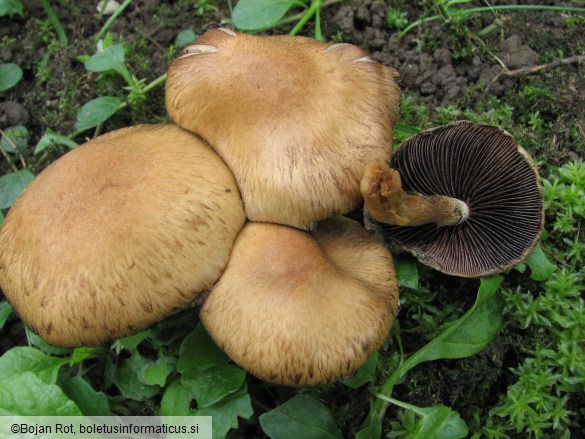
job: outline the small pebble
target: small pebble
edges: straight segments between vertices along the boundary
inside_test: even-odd
[[[101,0],[98,4],[96,10],[103,15],[111,15],[121,6],[120,3],[115,0]]]

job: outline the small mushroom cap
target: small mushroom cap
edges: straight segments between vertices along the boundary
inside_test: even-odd
[[[249,222],[240,233],[225,271],[205,301],[200,314],[201,321],[213,339],[237,364],[263,380],[283,385],[300,386],[323,384],[347,375],[359,368],[372,352],[376,351],[386,338],[398,310],[398,289],[391,255],[382,243],[355,222],[346,218],[338,217],[321,222],[312,234],[289,226]]]
[[[97,344],[136,332],[160,320],[177,308],[189,305],[200,291],[210,288],[223,270],[235,239],[245,220],[242,202],[233,176],[215,152],[194,135],[174,125],[142,125],[116,131],[97,138],[68,153],[45,169],[23,192],[12,207],[0,232],[0,286],[23,320],[50,344],[68,347]]]
[[[362,201],[359,187],[364,167],[375,158],[386,159],[391,152],[392,134],[399,107],[399,90],[395,80],[397,72],[370,59],[363,50],[351,44],[326,44],[307,37],[246,35],[223,29],[215,29],[204,34],[169,66],[166,90],[166,103],[169,114],[177,124],[203,137],[222,157],[234,174],[240,188],[248,218],[255,221],[271,222],[301,227],[334,214],[350,212]]]
[[[392,167],[400,172],[404,191],[425,196],[440,195],[462,200],[468,207],[467,218],[457,225],[439,227],[435,224],[407,227],[382,224],[370,218],[370,222],[377,228],[381,228],[384,237],[397,243],[415,255],[421,262],[447,274],[465,277],[480,277],[503,271],[524,260],[539,240],[544,221],[543,198],[538,172],[532,159],[522,147],[516,144],[512,136],[497,127],[461,121],[422,132],[403,142],[392,158]]]

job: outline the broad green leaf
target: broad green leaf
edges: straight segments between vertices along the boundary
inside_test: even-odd
[[[467,437],[468,433],[468,429],[465,423],[458,413],[443,405],[422,408],[415,406],[381,395],[375,395],[379,398],[415,413],[419,418],[414,430],[410,432],[409,439],[458,439]]]
[[[160,358],[153,362],[149,363],[144,366],[140,371],[138,375],[139,380],[145,384],[150,385],[156,385],[164,387],[166,383],[167,373],[167,365],[164,360],[164,359]]]
[[[113,342],[112,346],[118,354],[122,349],[132,350],[136,349],[141,342],[148,338],[151,334],[151,330],[147,329],[138,333],[118,339]]]
[[[92,128],[100,124],[105,121],[117,112],[120,108],[122,104],[122,98],[107,96],[103,96],[92,100],[83,105],[77,115],[77,121],[75,127],[78,130],[84,130]]]
[[[419,277],[418,270],[416,264],[412,259],[408,259],[401,257],[395,257],[394,262],[396,273],[400,287],[404,287],[412,289],[417,289],[419,286]]]
[[[77,143],[67,137],[57,133],[51,129],[47,129],[47,130],[41,138],[37,144],[35,148],[34,153],[36,155],[52,145],[62,145],[72,149],[76,148],[78,145]]]
[[[99,73],[113,70],[120,74],[130,85],[132,82],[131,75],[126,67],[125,60],[124,48],[122,44],[118,44],[107,47],[98,46],[98,51],[83,63],[85,67],[88,71]]]
[[[244,370],[232,364],[224,364],[200,373],[197,377],[189,379],[183,379],[183,386],[189,389],[200,408],[207,407],[218,402],[228,395],[238,390],[244,383],[246,374]]]
[[[414,127],[409,125],[405,125],[401,123],[397,123],[395,127],[394,128],[394,133],[398,133],[402,136],[408,137],[413,136],[421,132],[420,128]]]
[[[195,40],[197,36],[193,30],[192,29],[188,29],[186,30],[180,31],[177,35],[174,42],[175,46],[179,47],[180,48],[184,47],[190,44]]]
[[[64,355],[68,355],[72,352],[70,348],[64,348],[56,346],[51,345],[47,343],[39,336],[35,333],[30,330],[31,329],[26,328],[26,333],[29,343],[33,346],[37,348],[46,354],[60,356]]]
[[[106,389],[110,388],[114,384],[114,380],[117,374],[118,368],[120,366],[119,361],[119,356],[113,357],[115,356],[107,355],[105,359],[104,369],[102,375],[102,387]]]
[[[111,414],[107,396],[102,392],[97,392],[91,387],[89,383],[79,376],[72,377],[60,380],[59,384],[64,393],[73,401],[74,401],[84,415],[89,416],[110,416]]]
[[[0,226],[2,226],[4,222],[4,215],[2,211],[0,209]]]
[[[214,343],[201,324],[198,324],[196,328],[186,337],[181,345],[179,359],[177,365],[177,369],[182,375],[184,379],[195,379],[202,373],[230,362],[230,360],[224,352]]]
[[[537,281],[544,281],[548,279],[553,272],[557,269],[556,265],[550,262],[544,253],[540,245],[537,245],[531,253],[527,258],[525,262],[529,266],[531,270],[531,274],[530,279]]]
[[[30,131],[24,126],[20,125],[18,126],[9,127],[4,130],[5,137],[3,134],[0,142],[0,146],[4,151],[12,153],[19,151],[23,151],[27,148],[30,135]]]
[[[467,437],[468,433],[468,429],[465,423],[458,413],[443,405],[424,408],[420,408],[415,412],[422,417],[417,425],[417,433],[412,439],[457,439]]]
[[[2,301],[1,303],[0,301],[0,328],[1,330],[4,326],[8,318],[11,314],[13,310],[12,306],[7,302],[6,301]],[[0,219],[0,226],[2,225],[2,221]],[[1,216],[1,211],[0,214]]]
[[[50,356],[45,354],[39,350],[31,347],[17,346],[4,353],[0,358],[0,380],[5,380],[24,372],[32,372],[41,380],[49,384],[55,384],[59,370],[64,364],[69,362],[69,358],[59,358]]]
[[[527,266],[524,262],[520,262],[513,267],[514,269],[515,270],[521,273],[524,273],[526,270]]]
[[[103,40],[99,41],[98,42],[98,50],[102,50],[102,48],[107,48],[112,46],[113,44],[113,37],[111,33],[107,32]]]
[[[343,437],[327,407],[313,397],[306,395],[298,394],[290,400],[271,411],[264,414],[259,417],[260,424],[264,432],[272,439],[293,439],[297,438],[310,439],[331,439],[335,438],[342,439]]]
[[[250,397],[244,385],[240,390],[228,396],[217,403],[211,406],[197,410],[195,416],[212,416],[212,426],[213,430],[212,439],[224,439],[230,429],[238,427],[238,417],[249,419],[253,414],[253,409],[251,403]]]
[[[399,147],[402,142],[417,134],[420,130],[416,128],[400,124],[396,124],[393,134],[394,143],[393,150],[396,151]]]
[[[114,382],[124,397],[138,401],[142,401],[152,397],[160,391],[160,386],[147,385],[140,381],[139,376],[141,369],[145,367],[151,361],[141,356],[138,352],[134,352],[131,357],[123,361],[116,369],[113,378]]]
[[[24,12],[22,2],[21,0],[0,0],[0,17],[8,15],[12,17],[14,15],[18,15],[24,18]]]
[[[193,414],[190,409],[191,402],[193,398],[191,391],[183,386],[179,379],[166,388],[161,401],[160,410],[160,416],[188,416]]]
[[[303,3],[297,0],[239,0],[234,9],[232,18],[234,23],[237,28],[245,30],[258,30],[272,27],[283,17],[290,8],[296,5],[304,6]]]
[[[486,347],[497,334],[501,328],[503,312],[503,301],[496,293],[501,282],[501,276],[493,276],[482,279],[475,304],[462,316],[454,322],[439,335],[405,361],[400,368],[399,372],[401,377],[415,366],[423,362],[444,359],[464,358],[476,354]]]
[[[198,320],[198,310],[194,308],[181,311],[166,318],[162,321],[150,328],[151,332],[150,341],[154,349],[158,349],[170,346],[180,345],[183,341],[192,331]]]
[[[0,416],[81,416],[82,414],[77,405],[64,394],[60,387],[54,384],[48,384],[41,379],[33,372],[23,372],[6,379],[0,380]]]
[[[205,331],[200,323],[193,332],[185,338],[181,346],[177,369],[182,375],[184,387],[189,389],[200,407],[206,407],[219,401],[226,396],[238,390],[245,381],[245,372],[237,366],[231,364],[230,359],[218,348]]]
[[[22,69],[16,64],[12,63],[8,63],[4,64],[0,64],[0,92],[3,92],[13,87],[22,79],[23,73]]]
[[[24,169],[0,177],[0,209],[5,209],[11,207],[14,202],[23,189],[36,177],[28,170]]]
[[[358,432],[355,439],[369,439],[380,438],[382,434],[382,419],[376,412],[371,412],[367,419],[365,427]]]
[[[73,366],[91,358],[101,357],[108,352],[104,347],[79,347],[74,350],[71,356],[70,362],[70,366]]]
[[[375,352],[370,356],[364,364],[355,374],[355,376],[350,379],[340,380],[343,384],[351,388],[356,389],[362,386],[367,383],[375,381],[375,373],[379,358],[378,352]]]

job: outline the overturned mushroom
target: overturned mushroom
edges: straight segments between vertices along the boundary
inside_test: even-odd
[[[312,234],[288,226],[249,222],[240,233],[225,271],[206,299],[200,314],[202,322],[213,339],[239,365],[261,379],[278,384],[295,386],[323,384],[349,374],[361,366],[372,352],[378,349],[386,337],[398,310],[398,290],[391,255],[380,242],[357,223],[346,218],[338,217],[321,222]]]
[[[462,121],[420,133],[404,142],[392,158],[392,169],[380,162],[373,162],[366,171],[361,187],[369,217],[386,224],[372,223],[389,239],[396,242],[417,256],[421,262],[448,274],[469,277],[483,276],[502,271],[522,261],[538,242],[543,226],[543,202],[539,176],[533,161],[524,149],[516,144],[511,135],[496,127]]]
[[[23,320],[49,343],[62,346],[93,345],[136,332],[160,320],[176,308],[188,305],[195,300],[199,292],[210,288],[223,270],[235,239],[244,222],[243,206],[233,176],[215,152],[194,135],[174,125],[142,125],[116,131],[97,138],[68,153],[47,168],[25,189],[9,212],[0,233],[0,286]]]
[[[350,212],[362,202],[359,187],[364,167],[376,158],[386,159],[391,151],[392,133],[398,112],[399,92],[396,82],[397,72],[372,60],[359,47],[348,44],[326,44],[306,37],[276,36],[263,37],[239,34],[227,29],[215,29],[203,35],[169,66],[166,90],[166,103],[169,114],[177,124],[201,136],[212,145],[234,173],[242,194],[247,215],[252,220],[286,224],[300,227],[335,214]]]

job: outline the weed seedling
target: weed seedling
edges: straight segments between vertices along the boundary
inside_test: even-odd
[[[298,0],[280,1],[276,2],[271,0],[240,0],[233,9],[232,18],[232,23],[238,28],[252,33],[264,31],[290,23],[296,23],[292,30],[290,31],[290,35],[296,35],[311,18],[315,17],[315,24],[314,37],[320,41],[324,40],[321,29],[321,10],[326,7],[339,2],[341,0],[311,0],[310,4],[307,4],[306,0]],[[285,16],[291,9],[296,7],[304,9],[304,11],[287,17]]]
[[[390,397],[394,386],[414,367],[424,362],[442,359],[464,358],[476,354],[487,346],[499,331],[502,321],[501,316],[503,305],[501,297],[496,294],[502,280],[500,276],[493,276],[488,278],[482,279],[475,303],[472,308],[451,324],[425,346],[401,362],[389,378],[378,388],[368,417],[363,428],[357,435],[358,439],[371,439],[381,437],[382,429],[382,420],[389,404],[390,403],[411,411],[419,417],[412,432],[416,431],[417,435],[409,437],[425,438],[423,437],[449,438],[443,432],[454,430],[459,432],[456,437],[465,437],[468,429],[458,415],[444,406],[437,406],[425,408],[419,408],[396,400]]]

